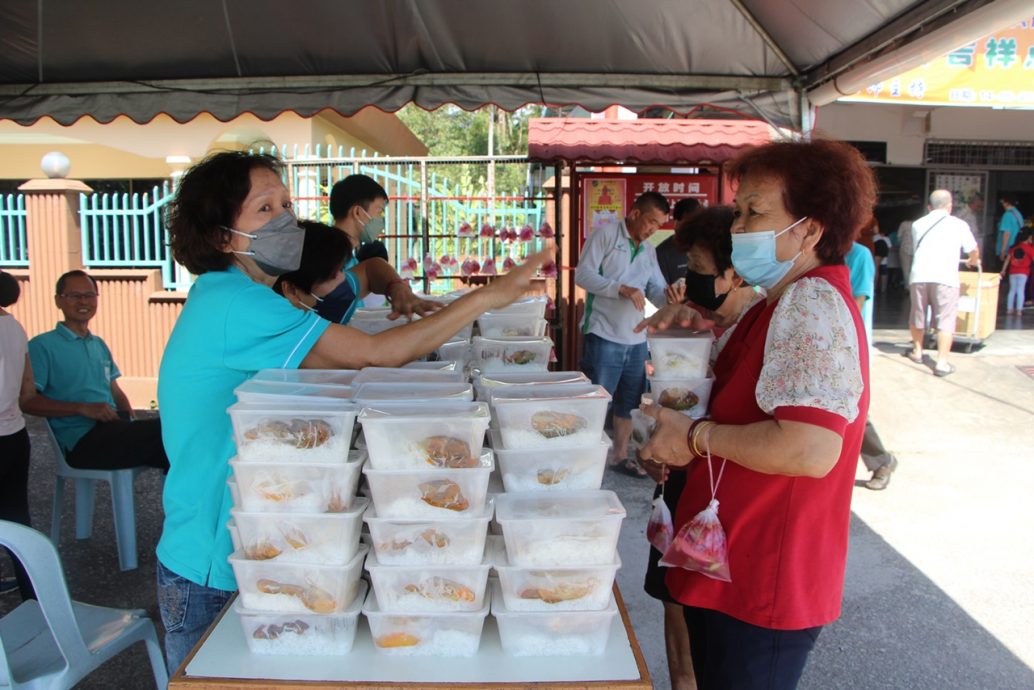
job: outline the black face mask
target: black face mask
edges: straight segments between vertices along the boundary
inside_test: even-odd
[[[350,317],[352,309],[356,296],[347,278],[322,298],[310,293],[316,300],[315,307],[310,308],[320,316],[334,323],[347,323],[346,317]]]
[[[694,304],[713,311],[719,308],[726,298],[727,294],[716,295],[715,284],[717,276],[698,273],[687,269],[686,278],[686,288],[685,297]]]

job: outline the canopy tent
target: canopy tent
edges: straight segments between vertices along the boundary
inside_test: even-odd
[[[329,107],[347,116],[370,104],[391,112],[412,101],[428,110],[450,102],[470,110],[491,102],[509,111],[525,104],[578,105],[596,111],[617,103],[639,112],[658,106],[685,114],[704,102],[744,110],[778,125],[807,125],[808,105],[801,95],[839,78],[889,58],[906,57],[938,35],[965,42],[1029,13],[1029,0],[498,0],[308,0],[288,3],[270,0],[181,0],[174,2],[111,0],[28,0],[0,5],[0,116],[27,125],[46,115],[66,125],[87,114],[104,123],[122,114],[143,123],[162,113],[184,122],[205,111],[224,121],[246,111],[267,120],[288,109],[307,116]],[[948,30],[968,17],[970,21],[960,33]]]

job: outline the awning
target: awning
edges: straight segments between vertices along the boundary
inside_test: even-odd
[[[543,162],[574,161],[593,163],[662,164],[721,164],[746,148],[769,142],[779,133],[764,122],[744,120],[665,119],[605,120],[549,118],[537,118],[529,121],[529,159]]]
[[[544,0],[307,0],[298,3],[275,0],[21,0],[0,3],[0,116],[27,125],[46,115],[65,125],[87,115],[103,123],[123,114],[143,124],[162,112],[182,123],[205,111],[224,121],[247,111],[266,121],[287,110],[308,116],[328,107],[347,116],[370,104],[391,112],[412,101],[429,110],[449,102],[470,109],[493,103],[509,111],[526,104],[579,105],[596,112],[618,103],[640,113],[658,107],[684,114],[705,102],[735,109],[783,126],[802,122],[801,101],[794,92],[817,87],[872,61],[885,61],[956,24],[964,27],[948,38],[964,43],[1030,13],[1029,0]],[[984,9],[1001,8],[993,20],[984,18]]]

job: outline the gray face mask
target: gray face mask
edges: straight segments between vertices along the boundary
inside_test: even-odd
[[[231,232],[251,239],[248,251],[234,251],[234,253],[251,256],[259,268],[269,276],[278,276],[298,269],[300,265],[305,234],[303,229],[299,226],[295,217],[291,212],[285,212],[278,215],[252,233],[248,233],[231,228],[226,228]]]
[[[363,245],[377,240],[385,228],[385,219],[381,216],[374,218],[364,209],[360,206],[360,210],[366,215],[368,220],[361,230],[360,241]]]

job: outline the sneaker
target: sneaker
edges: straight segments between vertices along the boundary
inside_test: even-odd
[[[868,489],[878,491],[886,489],[889,484],[891,475],[896,469],[898,462],[895,456],[891,455],[889,461],[874,471],[872,477],[863,485]]]

